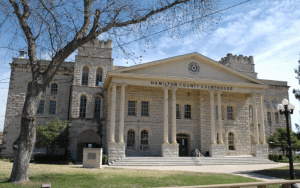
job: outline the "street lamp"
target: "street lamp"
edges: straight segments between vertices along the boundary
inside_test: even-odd
[[[284,114],[286,118],[287,135],[288,139],[289,158],[290,175],[290,179],[293,180],[295,179],[295,175],[293,167],[292,149],[291,145],[290,132],[289,124],[289,120],[288,118],[289,114],[293,114],[293,110],[295,109],[295,106],[288,101],[287,99],[283,99],[282,102],[282,104],[278,104],[277,106],[277,110],[279,111],[281,115]]]

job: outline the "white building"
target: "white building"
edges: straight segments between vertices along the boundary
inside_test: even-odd
[[[195,149],[199,149],[202,154],[214,157],[220,157],[230,155],[251,155],[262,157],[267,157],[268,149],[266,138],[279,127],[285,127],[285,120],[276,110],[277,103],[288,96],[288,89],[287,82],[258,79],[254,69],[253,57],[235,56],[229,54],[220,61],[216,61],[197,53],[192,53],[129,67],[113,66],[112,51],[112,42],[95,40],[78,49],[78,54],[75,62],[64,62],[53,80],[43,95],[38,111],[37,124],[43,125],[58,116],[61,120],[69,120],[71,144],[69,148],[74,159],[81,160],[83,147],[92,142],[94,147],[102,146],[110,161],[126,156],[138,156],[142,155],[167,157],[188,156],[192,154]],[[12,70],[7,104],[2,154],[7,155],[13,154],[12,144],[19,134],[21,117],[21,112],[25,98],[28,83],[31,77],[27,59],[15,58],[10,65]],[[49,62],[41,61],[42,72]]]

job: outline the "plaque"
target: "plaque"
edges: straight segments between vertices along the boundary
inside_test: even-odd
[[[87,153],[87,159],[90,160],[96,160],[96,153]]]

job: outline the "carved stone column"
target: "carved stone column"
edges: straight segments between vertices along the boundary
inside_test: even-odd
[[[124,115],[125,111],[124,113],[125,103],[125,86],[127,85],[123,84],[121,86],[121,91],[120,106],[120,114],[119,129],[119,143],[124,143],[123,134],[124,136]]]
[[[168,87],[164,87],[163,90],[164,88],[164,143],[169,143],[168,138]]]
[[[175,143],[177,143],[176,138],[176,92],[177,88],[173,88],[172,91],[172,144]]]
[[[264,121],[264,117],[263,102],[263,96],[261,93],[259,96],[259,101],[260,117],[260,122],[261,136],[260,134],[261,142],[262,144],[266,144],[265,133]]]
[[[216,144],[215,133],[215,122],[214,111],[215,113],[214,108],[214,92],[212,91],[210,91],[210,100],[211,116],[211,142],[212,144]]]
[[[222,120],[222,116],[221,112],[222,114],[221,107],[222,109],[221,104],[221,92],[219,92],[217,93],[218,101],[218,121],[220,129],[219,130],[219,138],[220,144],[223,144],[223,137],[222,135],[223,131]]]
[[[259,133],[258,128],[257,115],[256,100],[256,96],[258,95],[254,94],[252,96],[252,105],[253,103],[252,107],[253,105],[252,112],[253,110],[253,115],[254,131],[255,141],[256,143],[254,144],[259,144]]]
[[[111,107],[111,120],[110,124],[111,122],[110,131],[110,142],[114,143],[115,141],[115,117],[116,101],[116,83],[112,83],[112,92]]]

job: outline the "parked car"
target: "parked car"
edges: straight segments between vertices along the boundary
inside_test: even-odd
[[[294,151],[295,156],[296,155],[300,155],[300,151]]]

